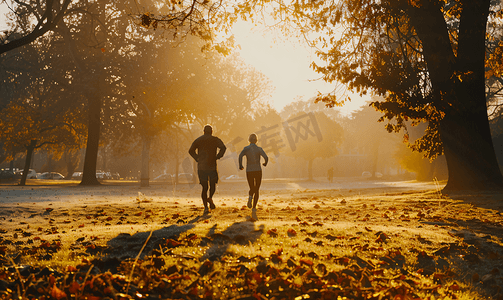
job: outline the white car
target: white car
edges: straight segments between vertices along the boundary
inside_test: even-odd
[[[373,177],[371,172],[367,171],[365,171],[362,173],[362,177],[366,178],[370,178]],[[379,172],[375,172],[375,177],[378,178],[382,178],[383,176],[383,174]]]
[[[367,171],[365,171],[362,173],[362,177],[367,178],[373,177],[372,176],[371,172]]]
[[[62,174],[55,172],[47,172],[40,174],[36,177],[39,179],[45,179],[60,180],[64,179],[64,176]]]
[[[35,179],[37,178],[37,174],[35,170],[31,169],[29,169],[29,171],[27,175],[27,178],[30,179]]]
[[[26,178],[29,179],[35,179],[37,178],[37,174],[35,170],[31,169],[29,169],[28,173]],[[21,175],[24,174],[22,170],[18,172],[20,176]]]
[[[170,174],[162,174],[160,175],[155,178],[154,177],[154,181],[160,181],[171,182],[173,180],[173,176]]]

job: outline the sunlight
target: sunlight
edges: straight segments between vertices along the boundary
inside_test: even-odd
[[[241,48],[240,53],[241,57],[248,63],[264,74],[269,77],[275,87],[275,91],[272,96],[273,107],[279,111],[284,107],[290,103],[299,100],[307,100],[317,95],[318,91],[322,93],[328,93],[333,91],[334,85],[325,82],[319,79],[320,75],[313,71],[309,64],[318,59],[317,58],[314,50],[309,48],[293,38],[288,39],[265,29],[263,26],[257,25],[242,21],[238,21],[233,30],[236,42]],[[368,98],[362,98],[356,95],[351,95],[352,103],[347,103],[344,107],[339,108],[343,114],[348,114],[362,106]]]
[[[0,3],[0,31],[4,31],[4,30],[8,29],[7,20],[6,16],[5,16],[8,12],[9,11],[7,6],[5,2],[1,2],[3,3]]]

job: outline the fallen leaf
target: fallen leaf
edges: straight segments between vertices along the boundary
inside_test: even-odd
[[[51,297],[56,299],[59,300],[67,297],[66,293],[55,286],[54,285],[51,291]]]
[[[313,262],[312,260],[303,258],[304,259],[300,259],[300,263],[303,264],[310,266],[313,266]]]

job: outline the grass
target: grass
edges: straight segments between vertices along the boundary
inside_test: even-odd
[[[299,190],[264,191],[257,212],[258,220],[252,219],[240,190],[235,193],[220,193],[217,202],[218,208],[208,216],[203,216],[195,191],[185,191],[176,198],[161,196],[163,190],[137,196],[125,195],[106,202],[81,200],[72,207],[60,202],[19,204],[1,208],[10,210],[12,218],[0,226],[3,233],[0,242],[2,269],[0,277],[11,284],[2,290],[5,299],[21,296],[32,298],[50,297],[55,299],[84,298],[96,300],[105,298],[220,299],[388,299],[502,299],[503,269],[502,218],[498,195],[447,196],[439,194],[438,189],[398,192],[379,190]],[[46,275],[40,273],[47,267],[53,270]],[[13,262],[18,266],[17,270],[9,267]],[[41,281],[46,283],[41,289]]]

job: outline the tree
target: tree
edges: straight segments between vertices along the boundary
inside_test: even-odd
[[[245,63],[235,55],[224,57],[214,55],[211,59],[207,59],[201,69],[191,79],[189,83],[192,87],[193,101],[189,102],[189,107],[186,111],[191,113],[201,129],[206,124],[211,124],[219,132],[219,136],[224,139],[234,139],[244,128],[255,129],[254,120],[258,111],[255,107],[265,107],[273,89],[270,80],[264,75]]]
[[[381,121],[388,120],[387,130],[397,132],[406,128],[406,121],[412,120],[414,124],[427,121],[428,126],[423,137],[419,139],[411,146],[413,150],[424,152],[431,159],[444,152],[450,176],[444,190],[476,189],[474,190],[503,189],[503,178],[498,166],[490,133],[485,96],[485,57],[486,28],[490,12],[492,17],[502,13],[499,1],[474,0],[360,1],[345,0],[336,2],[297,1],[290,7],[297,22],[317,31],[322,48],[318,53],[325,65],[313,64],[314,69],[322,74],[327,82],[340,81],[354,91],[362,94],[371,91],[386,98],[384,101],[371,104],[384,113]],[[336,105],[339,100],[328,96],[322,98],[330,105]]]
[[[23,33],[19,34],[17,26],[4,32],[4,35],[0,37],[0,54],[2,54],[31,43],[48,32],[54,30],[57,25],[64,17],[72,0],[54,0],[36,1],[32,0],[21,4],[17,0],[11,1],[4,0],[1,2],[11,2],[7,7],[15,8],[12,12],[13,15],[24,24],[28,24],[30,26],[20,26]],[[37,21],[31,24],[32,20],[36,20]]]
[[[11,152],[20,147],[26,152],[26,157],[24,170],[20,185],[24,185],[31,161],[32,154],[36,149],[43,148],[57,155],[62,153],[67,149],[81,146],[81,137],[84,127],[80,118],[81,108],[78,93],[70,87],[66,71],[57,57],[61,54],[60,48],[55,45],[49,35],[38,40],[36,42],[14,50],[1,56],[10,60],[2,65],[4,90],[9,91],[2,99],[3,109],[0,110],[2,139],[4,148]],[[66,100],[69,98],[75,99],[71,102]]]
[[[496,119],[502,117],[503,107],[503,29],[501,26],[501,18],[490,18],[487,28],[488,34],[488,38],[486,42],[486,96],[488,104],[488,111],[490,119]]]
[[[132,132],[136,137],[141,139],[142,149],[141,180],[139,184],[143,187],[149,186],[149,176],[150,150],[152,141],[162,133],[168,130],[179,118],[178,104],[180,91],[188,89],[183,79],[191,75],[189,71],[183,68],[185,62],[193,57],[185,51],[185,56],[190,56],[184,58],[182,54],[183,45],[176,49],[168,42],[161,43],[157,42],[153,44],[140,39],[136,44],[136,55],[130,58],[130,64],[125,64],[122,74],[123,93],[126,101],[129,105],[125,110],[120,107],[113,113],[118,117],[113,119],[121,123],[130,122],[131,126],[124,129],[128,132]]]
[[[370,165],[370,169],[367,170],[371,172],[372,177],[376,177],[378,162],[381,158],[382,162],[387,158],[388,162],[392,156],[392,153],[398,148],[399,140],[398,136],[390,136],[383,125],[377,122],[380,117],[380,113],[376,111],[373,107],[365,106],[363,108],[353,113],[352,118],[349,122],[348,135],[347,139],[360,149],[363,149],[365,153],[369,156]]]
[[[24,25],[31,25],[26,20],[38,19],[38,23],[34,28],[33,34],[13,29],[12,32],[22,37],[17,40],[9,32],[9,37],[4,37],[1,50],[5,52],[29,43],[39,37],[52,30],[64,38],[66,48],[73,64],[73,70],[69,74],[73,81],[80,86],[88,100],[88,135],[82,185],[92,185],[99,184],[96,178],[96,166],[99,146],[101,125],[101,115],[103,108],[103,98],[111,96],[103,94],[104,90],[109,87],[105,82],[115,84],[119,75],[112,76],[113,67],[106,65],[106,58],[110,52],[114,54],[128,52],[127,46],[120,45],[119,41],[127,41],[129,36],[137,34],[139,28],[134,26],[133,20],[136,16],[128,16],[126,10],[130,7],[137,7],[137,2],[93,1],[69,1],[57,2],[53,0],[42,2],[33,1],[26,3],[17,2],[12,6],[17,16],[22,16],[17,20]],[[206,17],[217,12],[221,16],[220,6],[206,1],[202,2],[194,1],[165,4],[158,1],[144,1],[142,7],[152,7],[169,13],[171,17],[155,20],[151,14],[144,13],[135,21],[145,27],[154,28],[166,27],[181,43],[188,36],[196,36],[207,42],[203,48],[210,49],[216,49],[222,52],[227,51],[222,45],[210,46],[214,39],[212,26],[217,24]],[[152,39],[153,34],[143,32],[145,40]]]
[[[326,115],[324,112],[318,111],[313,112],[315,121],[312,121],[310,125],[314,128],[319,128],[321,135],[321,140],[307,138],[308,136],[307,131],[309,127],[301,129],[299,126],[299,131],[296,136],[296,148],[294,151],[288,150],[286,154],[293,157],[306,160],[308,163],[308,179],[313,181],[313,174],[312,170],[313,162],[316,158],[329,158],[338,155],[338,148],[344,139],[344,132],[341,126],[335,121]],[[306,110],[309,106],[307,102],[299,101],[288,105],[282,110],[282,116],[284,120],[289,119],[293,119],[309,112],[299,108],[304,106]],[[304,140],[301,138],[303,135],[306,139]]]
[[[24,186],[29,169],[34,150],[45,147],[49,150],[53,150],[62,153],[62,145],[70,145],[79,143],[79,130],[71,123],[75,118],[72,111],[64,110],[59,110],[45,106],[32,105],[34,101],[12,101],[6,108],[2,110],[2,117],[0,123],[0,129],[5,149],[11,149],[16,147],[23,146],[26,152],[26,156],[23,174],[19,185]]]

